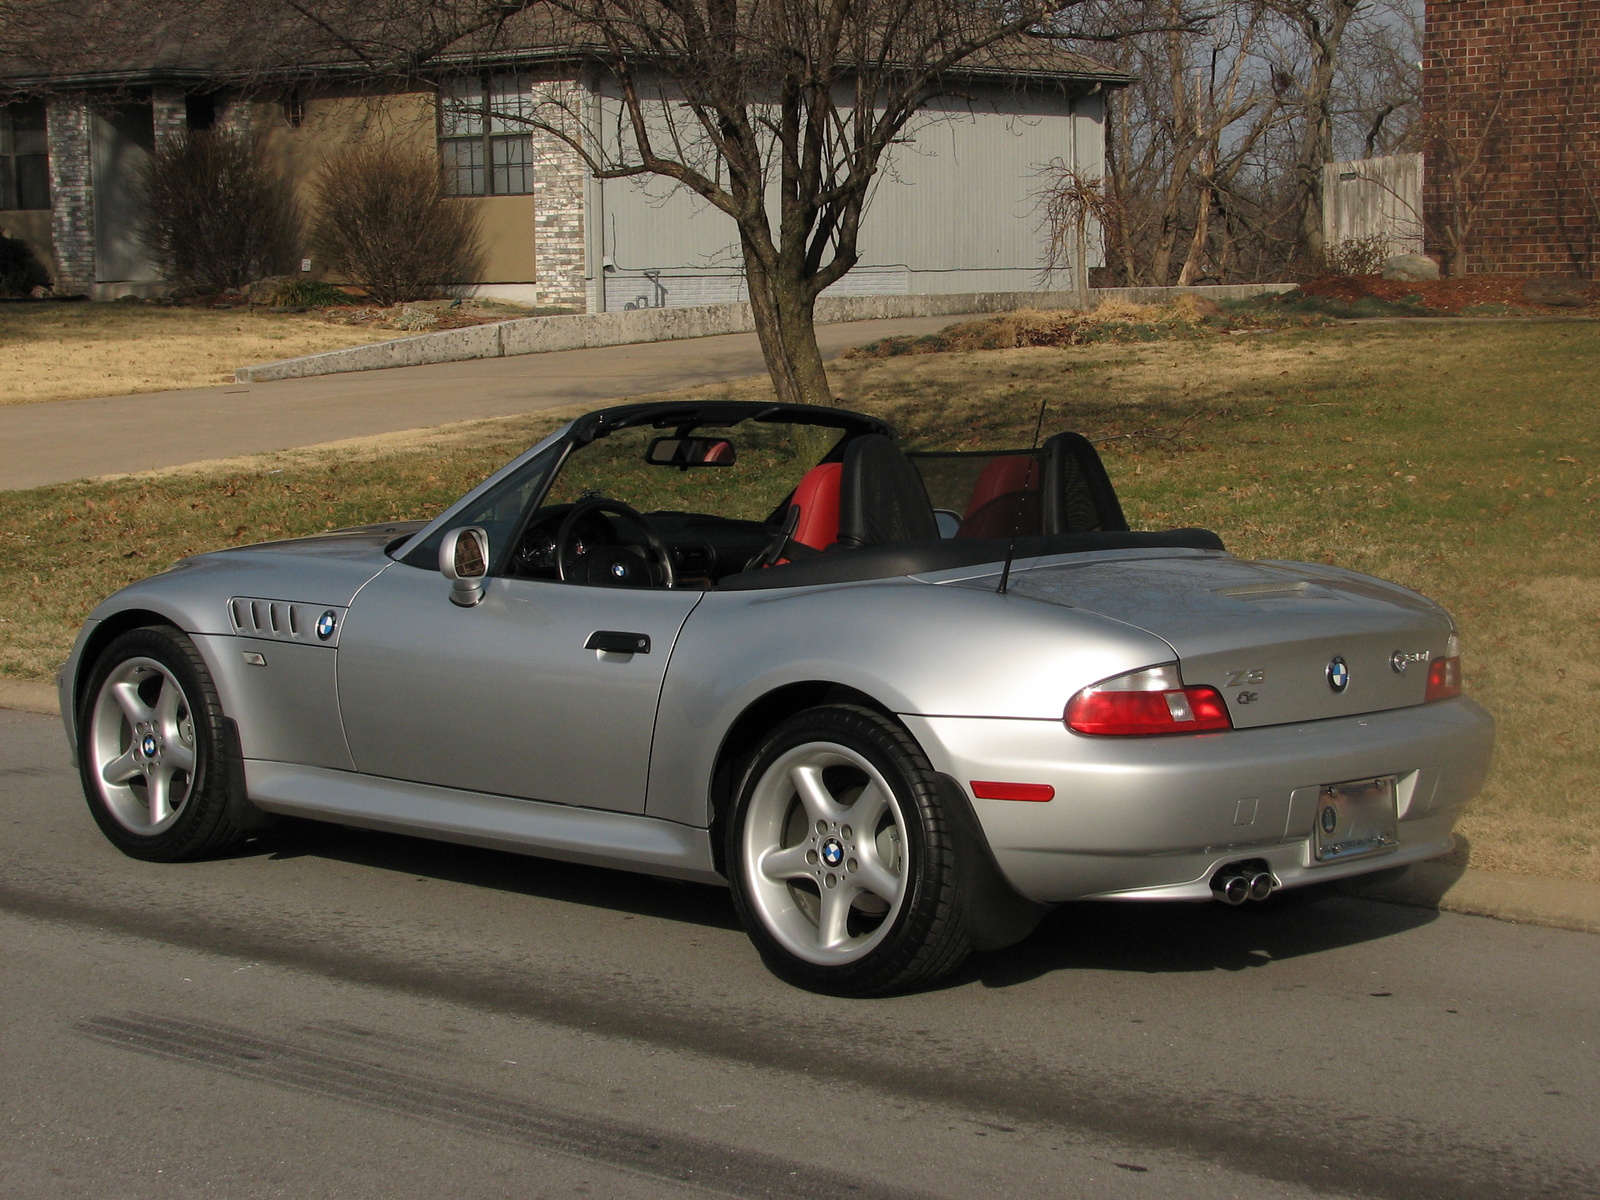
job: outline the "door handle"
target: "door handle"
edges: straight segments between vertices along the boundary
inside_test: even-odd
[[[628,654],[649,654],[651,649],[651,640],[648,635],[630,632],[598,630],[592,633],[585,644],[584,649],[611,653]]]

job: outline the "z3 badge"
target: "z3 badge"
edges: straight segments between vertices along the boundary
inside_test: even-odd
[[[1229,688],[1251,685],[1259,685],[1265,683],[1265,669],[1247,669],[1229,672],[1226,685]]]

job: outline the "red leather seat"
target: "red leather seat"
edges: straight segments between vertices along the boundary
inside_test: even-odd
[[[839,533],[842,463],[822,463],[810,469],[797,486],[790,502],[791,509],[799,508],[799,515],[790,539],[820,552],[838,540]]]
[[[994,458],[986,464],[974,486],[957,537],[966,538],[1006,537],[1018,534],[1025,535],[1039,532],[1040,464],[1033,455],[1011,454]]]

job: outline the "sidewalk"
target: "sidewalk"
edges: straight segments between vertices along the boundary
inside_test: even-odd
[[[534,354],[250,384],[232,383],[204,388],[113,397],[0,406],[0,490],[27,488],[98,475],[133,472],[581,403],[601,407],[619,398],[761,374],[765,368],[755,334],[732,334],[685,340]],[[962,319],[956,315],[818,326],[818,341],[825,355],[883,337],[932,333]]]

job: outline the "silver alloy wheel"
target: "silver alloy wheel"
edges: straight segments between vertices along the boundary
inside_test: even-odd
[[[900,806],[883,775],[862,755],[838,743],[814,742],[794,747],[770,764],[752,791],[746,809],[741,846],[750,899],[767,930],[785,950],[804,961],[823,966],[843,965],[869,953],[886,937],[900,911],[906,891],[906,827]]]
[[[119,664],[105,679],[95,699],[88,732],[89,746],[97,787],[107,812],[123,827],[136,835],[149,836],[163,832],[178,818],[192,791],[197,762],[196,743],[192,707],[179,682],[168,668],[151,657],[133,657]]]

